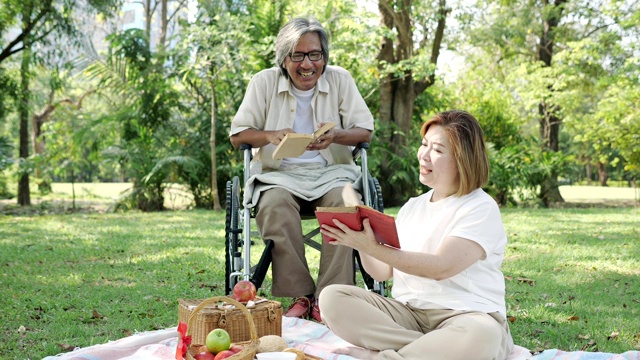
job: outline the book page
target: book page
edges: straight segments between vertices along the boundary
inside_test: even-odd
[[[343,207],[318,207],[316,208],[316,212],[327,213],[356,213],[358,210],[357,206],[347,206]]]

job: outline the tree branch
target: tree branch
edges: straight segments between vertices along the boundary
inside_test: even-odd
[[[451,9],[446,7],[446,0],[439,0],[438,21],[432,46],[430,62],[431,64],[436,65],[440,53],[442,40],[444,36],[444,32],[446,25],[446,19]],[[427,88],[431,86],[435,83],[435,72],[430,75],[428,79],[416,81],[414,85],[414,90],[416,96],[422,93]]]
[[[33,30],[40,21],[51,12],[51,0],[42,9],[42,10],[35,19],[31,20],[24,26],[22,31],[13,41],[9,42],[0,55],[0,63],[10,56],[20,51],[24,50],[24,40]],[[17,44],[22,42],[22,47],[15,49],[13,49]]]
[[[169,16],[168,21],[171,21],[174,17],[181,9],[181,8],[187,4],[187,0],[181,0],[179,4],[178,5],[177,9]]]

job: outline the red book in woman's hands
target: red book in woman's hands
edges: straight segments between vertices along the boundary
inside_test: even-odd
[[[356,205],[358,206],[335,207],[318,207],[315,212],[317,218],[320,225],[326,224],[330,226],[335,227],[332,219],[336,219],[348,226],[351,230],[360,231],[364,230],[362,222],[364,218],[368,218],[376,239],[379,243],[399,249],[400,245],[394,217],[383,213],[364,205]],[[333,239],[323,234],[324,241],[331,241]]]

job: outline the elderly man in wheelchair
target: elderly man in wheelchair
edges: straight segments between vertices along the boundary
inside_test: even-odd
[[[295,298],[284,316],[308,318],[321,321],[317,298],[321,290],[329,284],[354,284],[354,255],[350,248],[322,244],[317,284],[310,274],[305,254],[300,211],[311,211],[319,206],[343,206],[342,188],[348,183],[361,190],[362,178],[367,179],[368,174],[355,164],[352,153],[354,146],[371,141],[374,121],[350,74],[342,68],[328,65],[329,53],[327,33],[319,23],[313,19],[295,18],[280,30],[276,42],[276,67],[260,71],[251,79],[244,98],[231,124],[230,141],[234,147],[257,150],[255,156],[250,157],[251,163],[250,178],[245,172],[244,197],[243,207],[253,209],[258,229],[263,240],[271,242],[272,296]],[[294,158],[274,159],[273,152],[288,132],[311,133],[327,122],[337,124],[312,142],[301,156]]]

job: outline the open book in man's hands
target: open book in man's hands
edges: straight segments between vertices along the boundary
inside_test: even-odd
[[[351,230],[359,231],[363,230],[363,226],[362,222],[364,218],[368,218],[372,229],[378,242],[399,249],[400,245],[394,217],[383,213],[364,205],[355,205],[357,206],[334,207],[317,207],[315,213],[320,225],[327,224],[333,227],[337,226],[331,220],[336,219],[348,226]],[[327,236],[323,235],[324,241],[330,241],[334,239]]]
[[[312,134],[294,133],[288,133],[277,146],[273,154],[273,158],[276,160],[280,160],[289,157],[294,158],[303,154],[310,143],[335,126],[335,123],[330,122],[325,124]]]

